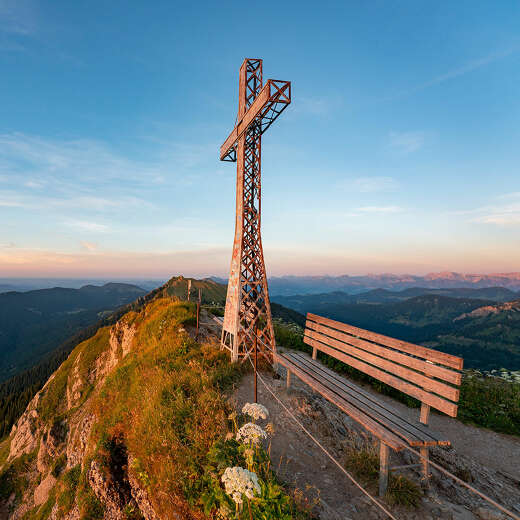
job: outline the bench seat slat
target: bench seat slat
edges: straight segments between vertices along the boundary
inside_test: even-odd
[[[320,369],[322,371],[337,379],[341,378],[341,383],[359,394],[390,411],[391,413],[400,417],[399,412],[388,404],[380,402],[375,396],[369,393],[359,386],[355,384],[348,379],[340,376],[340,375],[318,361],[313,360]],[[429,435],[438,442],[444,442],[443,438],[428,426],[417,421],[413,423],[415,428],[423,432],[424,434]],[[303,357],[306,355],[294,352],[292,355]]]
[[[317,378],[323,378],[347,399],[360,404],[365,412],[405,439],[413,446],[424,446],[449,445],[450,442],[417,421],[411,422],[400,416],[398,411],[394,409],[385,403],[379,401],[368,393],[364,392],[361,388],[329,370],[320,363],[305,356],[299,353],[286,354],[285,356],[293,360],[298,360],[307,366],[315,373]]]
[[[459,397],[459,390],[444,383],[437,381],[404,366],[397,364],[390,360],[375,355],[348,343],[344,342],[343,338],[340,340],[332,338],[334,331],[320,326],[320,332],[313,330],[305,330],[305,336],[319,341],[346,353],[350,354],[363,361],[367,362],[425,389],[440,395],[452,401],[458,401]]]
[[[312,321],[340,330],[349,334],[391,347],[439,364],[459,370],[463,369],[463,359],[459,357],[410,343],[346,324],[310,313],[308,313],[307,318]]]
[[[304,370],[290,359],[279,353],[275,353],[274,357],[276,361],[284,366],[328,400],[337,406],[383,442],[397,451],[404,449],[405,445],[403,440],[377,422],[366,415],[346,400],[333,392],[322,383],[310,375]]]
[[[386,346],[382,346],[320,324],[307,319],[306,327],[317,332],[323,333],[334,338],[351,345],[409,367],[422,372],[432,377],[435,377],[458,386],[461,382],[461,374],[455,371],[409,355],[398,352]]]
[[[337,350],[323,343],[305,336],[304,340],[307,344],[346,363],[351,366],[415,398],[453,417],[456,417],[457,411],[457,405],[440,397],[426,391],[395,376]]]

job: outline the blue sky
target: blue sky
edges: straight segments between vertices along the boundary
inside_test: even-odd
[[[519,271],[520,261],[520,4],[516,2],[285,2],[246,13],[243,2],[101,1],[79,2],[23,0],[0,0],[0,267],[2,276],[150,276],[227,274],[234,231],[235,165],[218,161],[218,148],[233,127],[237,111],[238,69],[244,57],[264,58],[264,78],[292,80],[293,102],[263,138],[263,242],[269,274],[357,274],[369,272],[423,273],[441,270],[473,272]]]

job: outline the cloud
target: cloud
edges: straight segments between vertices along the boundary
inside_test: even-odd
[[[350,191],[362,193],[384,192],[395,191],[398,187],[398,183],[394,178],[386,176],[369,176],[365,177],[360,177],[352,179],[347,179],[341,182],[341,186]]]
[[[503,50],[494,52],[468,62],[460,66],[438,75],[428,80],[394,94],[391,94],[375,101],[376,103],[381,102],[386,102],[407,97],[415,93],[431,87],[460,77],[507,57],[512,54],[518,52],[518,46],[512,46]]]
[[[27,0],[0,0],[0,31],[17,35],[27,36],[33,33],[36,27],[34,3]]]
[[[495,200],[500,202],[471,210],[458,212],[459,215],[466,215],[471,223],[492,225],[502,227],[514,227],[520,225],[520,192],[513,192],[495,197]]]
[[[98,233],[102,233],[108,231],[108,226],[95,222],[89,221],[73,220],[64,222],[64,225],[80,230],[85,231]]]
[[[399,213],[405,210],[398,206],[363,206],[365,207],[360,207],[355,210],[355,212],[366,213]]]
[[[424,132],[418,131],[411,131],[409,132],[390,132],[388,138],[389,146],[401,153],[406,155],[414,152],[420,149],[424,144],[425,140],[425,136]]]
[[[342,102],[341,98],[338,95],[330,97],[301,96],[293,101],[294,111],[298,113],[314,116],[324,116],[329,114],[334,110],[341,106]]]
[[[495,52],[469,62],[459,67],[445,73],[439,75],[424,83],[417,86],[414,90],[419,90],[459,77],[476,70],[510,55],[517,51],[518,47],[511,47],[501,51]]]
[[[97,244],[92,242],[86,241],[80,241],[81,248],[87,251],[93,251],[97,250],[98,246]]]

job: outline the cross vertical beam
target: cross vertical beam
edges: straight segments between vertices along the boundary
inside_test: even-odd
[[[239,100],[237,124],[221,148],[221,160],[237,161],[235,240],[234,241],[221,341],[221,345],[231,351],[233,361],[244,358],[252,348],[254,338],[258,338],[258,348],[261,354],[271,362],[275,344],[260,230],[261,222],[261,136],[290,102],[290,82],[269,80],[264,86],[262,76],[262,59],[245,59],[239,71]]]

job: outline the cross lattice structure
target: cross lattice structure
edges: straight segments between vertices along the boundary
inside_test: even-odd
[[[221,340],[221,345],[231,351],[233,361],[244,358],[251,349],[253,338],[257,335],[259,352],[270,361],[275,350],[275,342],[261,238],[261,136],[291,102],[291,82],[270,79],[263,85],[261,59],[246,59],[240,68],[239,77],[239,101],[237,123],[220,149],[220,160],[237,162],[235,234]]]

